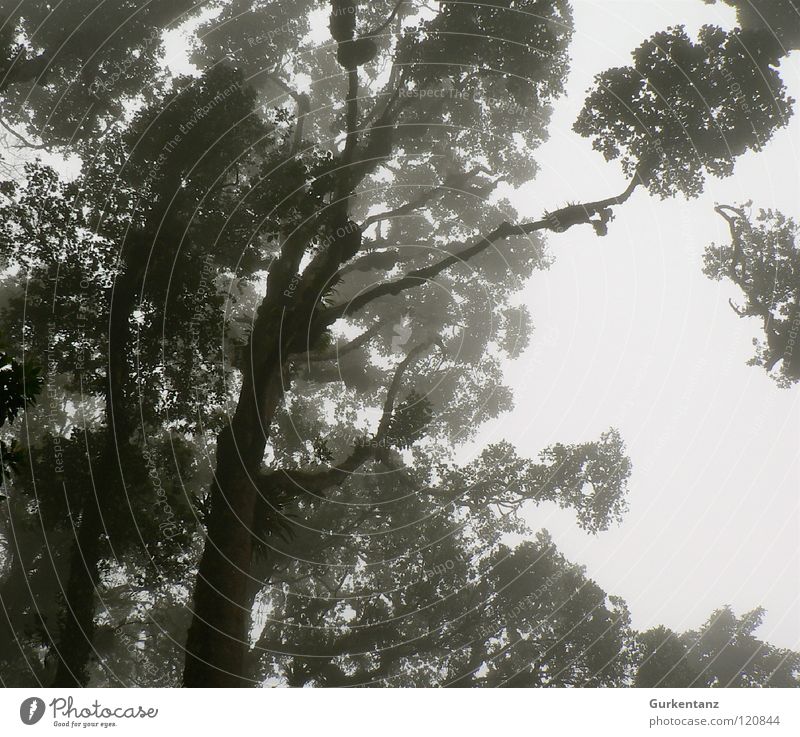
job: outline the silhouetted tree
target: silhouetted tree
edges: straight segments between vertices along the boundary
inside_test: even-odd
[[[579,134],[591,138],[594,147],[608,160],[619,159],[628,175],[638,172],[652,192],[664,197],[680,193],[690,198],[702,192],[705,175],[730,176],[736,159],[749,150],[759,151],[777,129],[787,124],[794,100],[786,96],[785,87],[775,66],[787,52],[772,33],[765,29],[735,29],[730,32],[714,26],[704,26],[694,41],[681,26],[656,34],[633,52],[633,65],[612,69],[598,75],[574,127]]]
[[[704,257],[704,274],[715,280],[727,279],[739,287],[745,298],[745,305],[739,306],[731,302],[731,308],[742,318],[752,317],[761,320],[765,341],[755,340],[756,354],[749,364],[761,366],[769,373],[780,363],[780,371],[773,376],[781,386],[788,386],[800,380],[800,351],[797,347],[800,322],[800,252],[796,245],[798,226],[794,220],[774,210],[760,210],[754,217],[749,210],[751,202],[738,206],[720,205],[714,209],[727,222],[731,237],[730,245],[718,246],[713,244],[707,248]]]
[[[679,635],[663,627],[653,629],[638,635],[639,659],[635,680],[636,687],[800,687],[800,653],[775,647],[755,637],[753,633],[762,623],[764,611],[759,608],[737,618],[728,606],[713,613],[701,629]]]
[[[0,5],[0,97],[3,101],[2,121],[7,126],[24,129],[16,137],[35,147],[63,146],[80,138],[98,136],[110,121],[123,116],[125,105],[137,98],[148,97],[155,91],[153,81],[164,76],[160,63],[164,51],[163,32],[175,28],[198,12],[203,4],[190,0],[172,0],[168,3],[154,3],[147,0],[111,0],[101,3],[83,0],[54,4],[5,0]],[[25,135],[35,136],[34,141],[26,141]]]

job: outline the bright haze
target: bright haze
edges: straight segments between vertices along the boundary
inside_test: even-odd
[[[570,512],[540,507],[529,514],[530,525],[549,529],[560,549],[609,592],[627,599],[636,629],[663,624],[678,631],[699,626],[717,608],[729,603],[738,615],[762,605],[768,613],[758,635],[780,646],[797,647],[800,641],[800,386],[781,390],[761,368],[746,366],[761,326],[757,319],[739,319],[727,302],[740,296],[731,285],[709,281],[702,273],[702,252],[711,241],[726,242],[729,229],[713,209],[715,204],[753,201],[753,208],[776,208],[791,216],[800,217],[799,151],[800,119],[796,114],[762,151],[741,156],[730,179],[709,179],[703,196],[688,202],[682,199],[661,201],[640,190],[621,208],[602,240],[587,226],[549,237],[549,248],[556,261],[549,271],[535,273],[521,296],[538,327],[525,354],[506,368],[517,408],[485,428],[472,449],[503,437],[531,456],[550,443],[588,441],[610,426],[620,428],[633,462],[629,511],[621,525],[594,537],[578,529]],[[536,217],[569,201],[589,201],[622,193],[627,183],[618,169],[570,129],[596,72],[629,63],[631,51],[658,30],[682,23],[692,35],[706,22],[732,28],[736,19],[729,5],[705,5],[697,0],[576,2],[571,72],[566,95],[556,107],[549,140],[536,155],[542,169],[536,179],[512,198],[523,217]],[[796,52],[782,62],[781,75],[793,97],[800,98],[800,59]]]

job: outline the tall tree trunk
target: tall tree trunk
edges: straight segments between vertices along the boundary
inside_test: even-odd
[[[250,617],[249,596],[253,548],[252,533],[258,491],[255,481],[260,473],[271,423],[290,381],[284,371],[289,346],[293,341],[296,326],[305,324],[298,308],[287,308],[285,291],[298,272],[299,265],[313,231],[313,223],[304,228],[299,228],[287,239],[280,257],[273,262],[268,273],[266,294],[258,310],[248,343],[248,356],[236,409],[230,425],[218,435],[215,475],[211,488],[211,506],[204,548],[196,577],[191,624],[187,636],[183,685],[187,687],[238,687],[248,685],[244,676],[245,658],[249,649],[248,632]],[[314,302],[309,301],[307,311],[313,310]],[[300,297],[296,304],[304,305]]]
[[[288,354],[299,349],[309,351],[315,341],[311,319],[332,275],[348,257],[342,253],[342,243],[353,241],[352,230],[347,226],[345,205],[339,205],[341,232],[326,250],[316,256],[300,277],[300,263],[319,224],[312,218],[287,237],[280,255],[270,266],[266,294],[259,308],[249,339],[246,366],[236,410],[229,426],[218,436],[215,478],[211,488],[211,508],[205,544],[195,584],[192,623],[188,631],[183,685],[187,687],[235,687],[248,685],[244,675],[245,659],[249,650],[248,629],[250,618],[249,592],[253,549],[252,534],[258,489],[256,479],[260,474],[271,424],[290,381],[285,371]]]
[[[194,597],[194,617],[187,636],[184,685],[190,687],[228,687],[243,686],[244,655],[248,649],[247,632],[250,615],[248,607],[248,578],[252,555],[252,538],[251,525],[256,497],[251,483],[246,477],[230,478],[229,459],[224,458],[216,464],[220,480],[214,485],[212,503],[205,547],[198,571]]]
[[[258,490],[254,479],[259,474],[268,437],[268,429],[284,388],[282,378],[268,378],[260,371],[245,379],[237,408],[230,426],[218,437],[215,479],[211,489],[211,507],[204,550],[199,566],[195,586],[192,623],[187,634],[185,667],[183,685],[187,687],[237,687],[249,685],[244,676],[245,658],[249,648],[248,634],[252,593],[251,568],[253,549],[252,531]],[[273,357],[271,373],[281,374],[281,368]],[[264,406],[260,389],[269,385]]]

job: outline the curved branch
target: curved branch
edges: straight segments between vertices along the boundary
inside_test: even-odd
[[[728,270],[729,277],[739,286],[745,290],[745,275],[743,259],[743,253],[739,231],[737,227],[737,219],[744,219],[744,214],[742,211],[727,205],[718,205],[713,209],[728,223],[733,251],[733,255]],[[731,217],[725,211],[726,209],[736,213],[737,218]],[[741,267],[741,274],[737,274],[737,266]]]
[[[315,353],[307,353],[306,360],[310,362],[316,362],[336,359],[366,344],[373,337],[387,324],[388,320],[381,319],[354,339],[343,345],[329,350]]]
[[[414,212],[427,204],[438,195],[450,189],[461,186],[479,173],[489,173],[484,167],[478,166],[465,173],[460,172],[447,177],[443,183],[422,193],[405,204],[393,209],[367,217],[362,225],[362,230],[375,223]]]
[[[743,309],[736,306],[730,297],[728,300],[729,305],[732,309],[739,317],[743,317],[747,316],[747,312]]]
[[[727,270],[729,278],[744,292],[749,305],[745,309],[737,308],[729,299],[729,304],[740,317],[751,316],[760,316],[766,321],[771,318],[771,312],[761,301],[753,296],[752,289],[748,288],[744,254],[738,220],[749,226],[745,213],[741,209],[726,205],[718,205],[713,209],[727,222],[731,236],[733,255]],[[732,217],[725,212],[725,210],[735,213],[736,217]]]
[[[38,150],[43,150],[51,152],[50,148],[46,143],[34,144],[12,128],[0,116],[0,124],[4,129],[18,140],[20,141],[22,147]]]
[[[399,279],[383,283],[363,292],[348,303],[329,308],[320,312],[317,319],[319,326],[324,327],[347,315],[357,312],[376,299],[385,296],[396,295],[411,288],[423,285],[457,263],[463,263],[486,250],[495,243],[511,236],[528,235],[541,230],[553,229],[552,215],[529,223],[520,224],[502,223],[488,234],[481,236],[472,244],[426,267],[412,271]],[[572,206],[590,213],[594,213],[625,202],[642,181],[638,173],[631,181],[624,192],[620,195],[602,200]],[[573,226],[590,220],[582,220],[575,222],[571,222],[558,231],[562,232]]]
[[[378,35],[389,26],[397,15],[401,7],[407,0],[398,0],[394,8],[389,16],[382,24],[372,31],[366,33],[361,37],[373,37]]]
[[[423,352],[427,350],[435,343],[435,339],[429,339],[424,341],[411,350],[397,367],[392,381],[387,392],[386,398],[384,403],[382,416],[374,440],[379,441],[384,438],[389,427],[393,415],[395,402],[402,383],[404,375],[408,368]]]
[[[612,219],[613,215],[610,208],[625,202],[642,182],[642,178],[637,171],[625,191],[620,195],[592,202],[570,205],[545,214],[549,229],[555,232],[564,232],[574,225],[583,224],[591,224],[598,235],[603,236],[607,233],[607,223]]]
[[[366,442],[357,444],[348,457],[341,462],[323,471],[312,471],[280,469],[263,474],[259,480],[262,491],[260,503],[264,503],[272,491],[279,487],[294,494],[299,490],[320,495],[330,488],[341,484],[367,461],[373,459],[382,459],[385,449],[381,447],[381,441],[385,436],[392,418],[395,402],[405,374],[409,367],[425,351],[435,344],[440,344],[437,338],[432,338],[421,343],[409,352],[402,362],[398,365],[388,388],[379,425],[371,443]]]

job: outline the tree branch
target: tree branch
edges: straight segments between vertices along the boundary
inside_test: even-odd
[[[278,86],[294,100],[297,107],[297,120],[294,133],[291,152],[294,156],[299,152],[302,142],[305,120],[306,116],[310,113],[310,99],[307,94],[298,92],[284,81],[278,74],[271,72],[266,74],[266,77],[272,81]]]
[[[455,264],[466,261],[485,250],[497,241],[516,233],[518,228],[529,227],[527,231],[519,231],[523,234],[547,227],[547,221],[543,220],[527,226],[513,226],[507,223],[503,223],[490,233],[481,237],[473,244],[427,267],[409,272],[406,276],[396,280],[385,282],[363,292],[348,303],[333,307],[321,312],[318,318],[322,325],[327,326],[341,318],[358,311],[374,300],[384,296],[395,295],[414,287],[420,286]]]
[[[399,279],[383,283],[363,292],[348,303],[329,308],[318,313],[318,324],[323,327],[362,309],[374,300],[384,296],[392,296],[426,283],[457,263],[463,263],[486,250],[495,243],[511,236],[528,235],[541,230],[553,230],[563,232],[574,225],[587,223],[592,224],[591,216],[612,206],[624,203],[631,195],[641,181],[637,174],[632,180],[624,192],[620,195],[602,200],[571,206],[547,215],[543,218],[529,223],[520,224],[502,223],[488,234],[481,236],[473,243],[429,266],[409,272],[406,276]],[[578,210],[582,211],[582,216],[578,219],[570,218],[569,222],[563,218],[556,223],[553,218],[568,210],[571,214]]]
[[[381,221],[404,215],[422,208],[438,195],[448,190],[461,186],[479,173],[489,173],[484,167],[478,166],[467,172],[454,174],[449,177],[441,184],[422,193],[403,205],[388,211],[367,217],[361,227],[363,231],[371,225]]]
[[[718,205],[714,209],[728,224],[732,243],[733,255],[727,269],[728,277],[744,292],[748,302],[748,308],[743,309],[735,307],[729,298],[729,303],[739,317],[752,316],[760,316],[766,321],[770,320],[771,316],[770,310],[752,295],[747,283],[747,276],[745,268],[745,258],[738,223],[740,221],[748,225],[745,213],[741,209],[726,205]],[[725,212],[725,210],[735,213],[736,217],[732,217]]]
[[[383,30],[387,28],[397,15],[401,7],[406,0],[398,0],[394,8],[388,17],[380,26],[364,35],[363,37],[373,37],[379,35]]]
[[[376,441],[381,441],[386,435],[393,415],[395,402],[402,383],[404,375],[408,368],[420,355],[431,347],[435,342],[434,338],[424,341],[411,350],[397,367],[392,381],[389,387],[384,404],[382,416],[375,437]],[[380,443],[376,442],[376,446]]]
[[[359,348],[365,344],[380,331],[381,328],[387,324],[388,320],[382,318],[354,339],[338,347],[325,351],[307,354],[305,359],[309,362],[316,362],[336,359]]]
[[[374,250],[365,253],[339,270],[339,275],[343,276],[354,271],[369,271],[377,269],[390,270],[397,264],[399,254],[396,248],[389,250]],[[375,241],[371,241],[370,245],[374,245]]]
[[[52,151],[46,143],[34,144],[12,128],[0,116],[0,125],[9,133],[19,140],[24,147],[36,150],[44,150],[50,152]]]
[[[412,349],[396,368],[385,399],[381,418],[372,442],[365,442],[357,444],[348,457],[338,464],[323,471],[312,471],[279,469],[262,475],[260,480],[261,496],[264,500],[277,488],[282,488],[293,494],[299,490],[319,495],[330,488],[341,484],[367,461],[373,459],[379,459],[382,452],[381,444],[390,425],[397,396],[407,369],[421,354],[437,342],[437,339],[428,339]]]
[[[743,255],[742,250],[739,232],[737,228],[737,219],[726,214],[725,210],[729,210],[735,213],[739,219],[744,219],[744,214],[741,210],[725,205],[718,205],[714,209],[727,223],[729,228],[734,254],[728,269],[729,277],[739,286],[743,289],[744,273]],[[742,275],[737,274],[736,269],[736,265],[740,265],[742,269]]]

